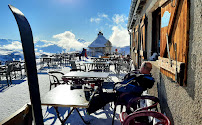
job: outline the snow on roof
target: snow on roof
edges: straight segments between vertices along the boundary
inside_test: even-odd
[[[103,35],[103,33],[99,32],[97,38],[87,47],[107,47],[105,45],[108,41]]]

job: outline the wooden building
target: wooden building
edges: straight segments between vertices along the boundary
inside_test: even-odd
[[[102,32],[100,31],[98,34],[97,38],[88,46],[89,50],[90,57],[91,56],[97,56],[95,57],[99,56],[102,56],[107,54],[111,54],[112,45],[111,42],[104,37]]]
[[[139,68],[142,62],[147,60],[155,53],[159,54],[157,60],[151,61],[153,65],[152,73],[156,80],[156,84],[149,92],[151,95],[158,96],[160,100],[160,108],[163,114],[164,113],[171,119],[172,123],[177,125],[190,124],[202,124],[202,115],[201,111],[202,99],[201,87],[202,79],[202,31],[201,25],[202,1],[198,0],[132,0],[130,10],[128,22],[128,30],[130,34],[130,53],[136,68]]]

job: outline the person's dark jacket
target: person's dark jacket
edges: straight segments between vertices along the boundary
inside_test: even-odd
[[[124,77],[124,81],[120,84],[115,87],[115,89],[119,92],[136,93],[140,94],[144,91],[153,87],[155,81],[153,77],[151,76],[153,75],[144,74],[140,74],[140,72],[138,71],[134,71],[129,73]]]

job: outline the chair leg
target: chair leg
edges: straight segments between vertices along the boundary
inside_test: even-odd
[[[12,79],[10,75],[9,74],[10,80],[11,85],[12,83]]]
[[[16,80],[16,71],[14,71],[15,77]]]
[[[113,115],[112,121],[112,125],[114,125],[114,122],[116,110],[117,104],[115,102]]]
[[[8,78],[7,74],[6,77],[8,87],[9,87]]]
[[[22,78],[22,68],[21,70],[21,80]]]
[[[121,111],[122,113],[123,107],[123,105],[121,105],[120,113]]]

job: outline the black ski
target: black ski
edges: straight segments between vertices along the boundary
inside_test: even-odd
[[[18,25],[19,31],[20,33],[23,50],[25,62],[26,67],[27,71],[28,82],[30,95],[31,104],[32,104],[33,117],[36,125],[43,125],[43,118],[42,113],[40,96],[38,80],[37,73],[35,56],[33,39],[31,27],[30,27],[29,23],[23,13],[18,9],[13,6],[9,5],[8,5],[14,16]]]

